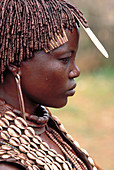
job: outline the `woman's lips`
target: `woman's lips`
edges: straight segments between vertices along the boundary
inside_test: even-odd
[[[71,88],[66,92],[67,96],[73,96],[75,94],[75,90],[76,84],[75,84],[71,87],[73,88]]]

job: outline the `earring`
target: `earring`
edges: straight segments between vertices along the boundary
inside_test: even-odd
[[[10,66],[8,66],[9,69],[12,73],[14,75],[17,86],[18,96],[19,102],[20,110],[22,114],[22,116],[26,121],[25,112],[24,99],[23,98],[21,86],[21,78],[20,77],[21,73],[20,68],[14,65],[10,64]]]
[[[25,109],[23,97],[22,92],[21,85],[20,80],[21,82],[20,77],[20,73],[16,73],[15,76],[16,83],[17,85],[18,93],[19,103],[21,112],[24,119],[26,120],[25,113]]]

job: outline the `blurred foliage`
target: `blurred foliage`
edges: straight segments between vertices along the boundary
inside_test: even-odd
[[[93,44],[86,34],[84,30],[81,27],[80,30],[80,42],[78,54],[78,65],[81,70],[85,72],[85,71],[94,70],[99,67],[109,66],[114,65],[114,59],[113,55],[114,51],[114,35],[114,0],[69,0],[70,2],[76,6],[83,12],[85,17],[87,20],[90,27],[95,34],[102,43],[108,52],[110,57],[109,59],[105,59],[102,55]]]
[[[58,109],[51,109],[53,114],[57,115],[60,119],[63,124],[68,131],[68,133],[72,135],[75,141],[76,140],[77,140],[82,148],[86,149],[100,167],[105,170],[114,170],[114,160],[113,162],[114,156],[114,89],[114,75],[114,68],[112,67],[105,67],[91,73],[89,72],[82,75],[77,79],[76,80],[77,86],[76,90],[76,94],[73,97],[69,98],[68,103],[64,108]]]

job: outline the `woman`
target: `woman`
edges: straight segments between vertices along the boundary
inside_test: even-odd
[[[63,0],[7,0],[2,0],[0,8],[0,63],[1,61],[0,70],[1,79],[0,88],[0,138],[0,169],[14,170],[23,169],[35,170],[40,169],[65,169],[92,170],[97,168],[94,162],[85,150],[80,148],[77,142],[73,140],[71,136],[67,132],[57,117],[51,115],[50,111],[45,107],[52,107],[59,108],[66,105],[68,97],[74,95],[76,85],[74,78],[79,77],[80,71],[75,63],[76,53],[78,48],[79,34],[79,25],[77,17],[80,21],[87,28],[87,22],[80,11],[69,3]]]

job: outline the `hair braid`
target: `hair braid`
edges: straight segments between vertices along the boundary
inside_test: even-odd
[[[3,73],[6,69],[6,68],[10,63],[14,63],[15,62],[18,64],[23,61],[32,57],[33,55],[33,51],[36,50],[41,50],[48,47],[49,43],[53,36],[54,37],[55,37],[55,33],[59,34],[59,33],[63,34],[63,27],[68,28],[71,32],[75,24],[76,20],[75,19],[72,12],[73,11],[81,22],[83,22],[83,25],[87,25],[87,23],[81,12],[76,8],[68,2],[64,0],[1,0],[0,5],[0,72],[2,82],[3,80]]]

